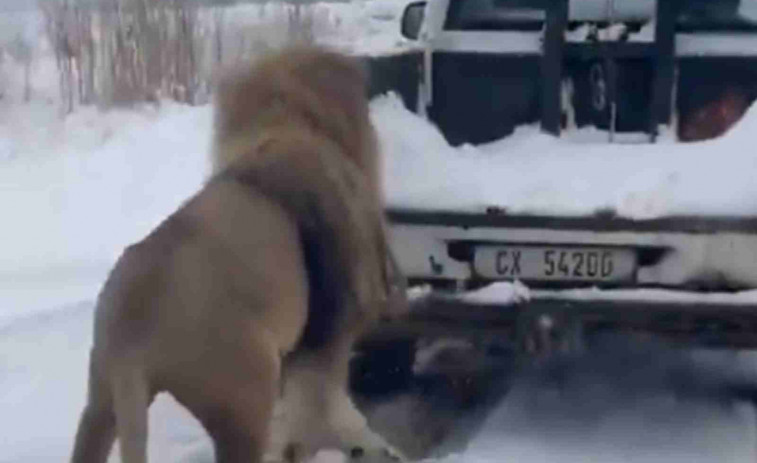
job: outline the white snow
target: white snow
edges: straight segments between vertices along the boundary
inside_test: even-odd
[[[432,294],[433,290],[431,286],[427,285],[420,286],[416,286],[408,287],[406,293],[407,297],[409,301],[415,301],[420,300]]]
[[[403,38],[400,32],[399,21],[405,6],[413,0],[364,0],[327,5],[332,16],[339,19],[334,21],[337,25],[329,36],[324,38],[323,43],[336,47],[346,52],[366,56],[377,56],[398,53],[415,47],[416,44]]]
[[[676,40],[675,44],[677,56],[747,56],[752,57],[757,55],[757,39],[753,33],[707,34],[696,34],[682,33],[676,35]]]
[[[490,284],[480,289],[460,293],[455,295],[456,299],[475,304],[496,304],[504,306],[536,300],[550,299],[572,301],[606,301],[629,302],[670,303],[684,304],[701,303],[731,305],[745,305],[752,306],[757,303],[757,290],[748,290],[733,292],[722,292],[700,293],[695,292],[665,289],[601,289],[596,287],[560,290],[549,290],[531,289],[520,281],[510,282],[503,281]],[[608,306],[608,310],[612,310],[612,306]]]
[[[0,128],[0,136],[8,153],[0,170],[0,210],[4,211],[0,260],[0,327],[4,319],[33,311],[46,309],[81,300],[91,300],[123,247],[141,238],[200,186],[208,168],[205,154],[210,146],[210,122],[212,113],[209,107],[191,109],[167,103],[158,110],[145,108],[141,111],[116,111],[101,113],[93,109],[83,110],[64,120],[47,115],[51,108],[37,105],[9,108],[6,121]]]
[[[568,3],[569,7],[569,15],[570,19],[578,21],[594,21],[610,19],[622,20],[641,19],[647,19],[654,16],[655,12],[655,2],[652,0],[640,0],[629,2],[614,2],[610,3],[602,0],[573,0]]]
[[[531,298],[531,292],[528,287],[521,282],[516,280],[515,282],[500,282],[494,283],[477,290],[467,292],[460,295],[458,298],[464,301],[476,304],[494,303],[504,305],[516,304],[529,301]]]
[[[327,1],[306,2],[310,7],[309,13],[315,40],[319,43],[337,48],[346,53],[377,56],[396,53],[414,46],[413,42],[408,41],[402,37],[398,23],[404,8],[412,0],[358,0],[333,2]],[[254,37],[253,41],[266,46],[276,48],[287,42],[287,4],[280,2],[238,3],[224,9],[224,23],[227,33],[244,28],[245,35]],[[236,44],[228,42],[227,47],[235,48]]]
[[[754,133],[757,128],[757,105],[753,105],[741,121],[722,137],[711,141],[687,144],[674,143],[669,136],[651,145],[608,144],[606,140],[596,141],[558,139],[542,133],[534,126],[520,127],[511,137],[483,146],[450,147],[436,127],[404,108],[397,97],[390,95],[375,99],[372,108],[386,155],[387,199],[392,206],[414,209],[481,212],[492,206],[503,208],[509,213],[573,216],[589,215],[601,210],[613,210],[620,216],[636,219],[648,219],[671,215],[711,215],[752,216],[757,214],[757,185],[753,180],[757,167],[757,158],[753,154]]]

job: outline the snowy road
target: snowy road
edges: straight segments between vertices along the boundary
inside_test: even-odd
[[[656,349],[640,353],[621,349],[615,357],[611,351],[581,359],[566,369],[561,393],[553,376],[519,379],[504,401],[494,410],[462,456],[447,458],[448,463],[510,461],[545,462],[667,462],[753,462],[755,458],[755,416],[753,406],[747,403],[685,394],[741,373],[723,363],[735,360],[735,354],[720,352],[699,352],[701,359],[691,358],[689,353],[673,354]],[[683,384],[682,394],[676,395],[669,380],[678,378]],[[658,354],[667,360],[659,361]]]
[[[700,352],[693,360],[687,355],[652,352],[620,352],[619,357],[609,355],[579,360],[566,367],[562,393],[557,393],[555,378],[544,374],[530,374],[516,379],[511,392],[488,416],[464,453],[444,458],[447,463],[467,463],[511,461],[544,462],[673,462],[754,461],[755,436],[755,416],[752,406],[742,402],[722,401],[694,396],[675,399],[669,379],[676,376],[688,391],[723,377],[737,375],[745,357],[727,353]],[[0,463],[58,462],[67,460],[78,414],[84,400],[88,349],[91,341],[92,303],[81,303],[47,313],[41,313],[0,326]],[[150,461],[177,462],[212,462],[210,444],[196,421],[168,397],[161,395],[150,410]]]
[[[48,313],[40,313],[30,318],[18,319],[10,324],[0,327],[0,448],[0,463],[34,463],[67,461],[79,413],[85,401],[88,351],[92,340],[92,303],[81,303]],[[173,462],[189,462],[212,461],[210,443],[195,420],[167,396],[159,396],[150,411],[150,461]]]

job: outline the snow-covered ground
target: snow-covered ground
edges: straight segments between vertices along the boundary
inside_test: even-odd
[[[88,356],[92,338],[91,332],[93,309],[92,302],[63,306],[53,312],[32,316],[3,325],[0,329],[0,431],[2,435],[0,450],[0,461],[10,463],[39,463],[68,461],[79,413],[84,405]],[[149,412],[150,440],[150,461],[173,462],[212,461],[212,452],[209,441],[194,418],[167,396],[160,396]]]
[[[166,103],[159,111],[147,108],[138,112],[111,112],[102,114],[93,109],[82,110],[64,121],[46,119],[45,106],[18,107],[0,128],[5,151],[0,172],[0,208],[5,214],[1,234],[3,251],[0,255],[0,322],[14,315],[92,298],[107,271],[125,245],[141,238],[201,185],[206,173],[206,153],[210,145],[210,126],[212,114],[210,108],[190,109]]]
[[[125,245],[141,238],[201,185],[207,174],[212,108],[188,107],[165,102],[128,111],[101,112],[87,107],[62,120],[56,103],[57,79],[51,57],[35,62],[33,75],[34,101],[20,103],[21,73],[6,62],[0,76],[5,95],[0,102],[0,420],[0,463],[66,461],[85,391],[87,354],[91,341],[93,300],[109,269]],[[385,150],[387,199],[394,206],[473,210],[495,205],[517,212],[575,215],[611,208],[630,218],[699,213],[746,215],[757,213],[756,158],[752,155],[753,131],[757,126],[757,107],[723,139],[684,146],[668,140],[657,146],[622,146],[586,141],[586,131],[574,140],[555,140],[530,127],[521,128],[513,137],[486,146],[451,148],[435,128],[403,108],[396,96],[377,97],[371,108]],[[745,405],[724,406],[710,401],[676,402],[664,385],[655,384],[653,393],[640,398],[601,365],[592,384],[577,381],[564,397],[556,398],[550,381],[521,381],[488,420],[462,457],[450,457],[450,462],[476,463],[518,458],[527,461],[753,461],[756,432],[752,408]],[[397,15],[406,0],[380,0],[330,6],[341,27],[327,42],[355,52],[385,53],[404,46],[397,38]],[[169,398],[161,397],[150,411],[150,461],[183,462],[211,461],[209,442],[195,421]],[[529,297],[525,287],[503,287],[508,298]],[[32,36],[40,31],[23,26],[18,29]],[[628,373],[641,381],[648,370]]]

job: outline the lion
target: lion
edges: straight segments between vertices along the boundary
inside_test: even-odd
[[[123,463],[146,463],[147,410],[157,393],[168,392],[194,415],[210,435],[218,462],[261,462],[269,449],[276,450],[271,430],[276,403],[284,410],[281,456],[290,461],[302,460],[323,447],[338,447],[354,458],[377,456],[398,459],[402,455],[370,429],[346,392],[348,359],[354,341],[378,319],[403,311],[404,282],[389,247],[381,198],[377,141],[369,119],[364,72],[356,61],[338,53],[315,47],[296,47],[277,52],[222,81],[216,94],[214,172],[202,188],[141,241],[126,248],[110,273],[97,299],[86,406],[81,414],[71,462],[105,463],[117,434]],[[310,433],[290,424],[296,414],[300,424],[310,423]]]

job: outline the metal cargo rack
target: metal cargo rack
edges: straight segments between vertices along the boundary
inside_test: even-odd
[[[575,122],[580,127],[593,125],[607,132],[611,141],[622,133],[645,133],[649,141],[656,140],[661,124],[677,128],[709,105],[716,105],[733,91],[748,103],[757,97],[757,21],[737,15],[739,0],[656,0],[644,2],[652,7],[648,18],[613,17],[615,9],[619,11],[634,0],[605,0],[608,18],[588,21],[569,16],[570,10],[582,3],[602,3],[598,0],[499,0],[494,3],[480,1],[438,0],[432,3],[435,10],[442,4],[471,6],[475,3],[485,4],[499,12],[527,10],[532,17],[515,21],[492,17],[487,24],[443,24],[428,38],[419,40],[415,49],[389,56],[368,58],[372,81],[371,95],[393,90],[399,92],[409,110],[425,112],[452,144],[485,142],[508,136],[518,125],[539,123],[545,131],[557,135],[566,129],[565,81],[574,81]],[[605,28],[615,25],[628,26],[629,33],[616,38],[578,40],[571,36],[577,28],[587,24]],[[592,106],[593,85],[598,78],[601,82],[603,96],[601,108]],[[427,2],[413,2],[408,7],[408,11]],[[474,113],[482,120],[474,124]],[[407,18],[423,16],[411,13]]]

